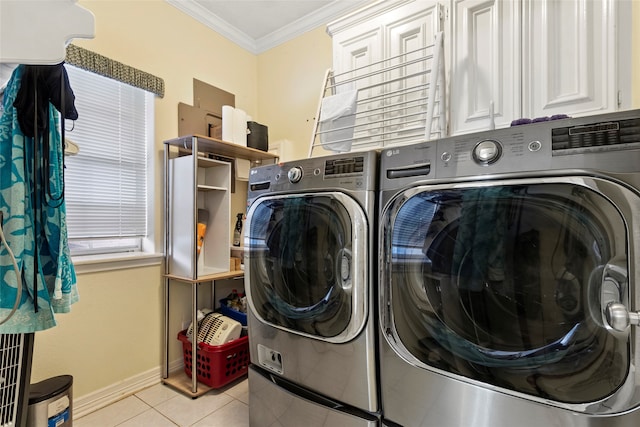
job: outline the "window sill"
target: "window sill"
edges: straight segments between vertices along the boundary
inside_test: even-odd
[[[163,262],[163,254],[155,253],[131,252],[133,253],[122,253],[112,254],[92,255],[72,256],[72,259],[76,274],[81,274],[133,268],[159,265]]]

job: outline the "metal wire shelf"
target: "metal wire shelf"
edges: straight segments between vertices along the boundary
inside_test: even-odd
[[[445,136],[445,116],[444,95],[445,89],[442,33],[438,33],[433,44],[341,73],[335,74],[333,70],[327,70],[320,96],[308,157],[312,157],[316,148],[337,152],[359,151],[413,143]]]

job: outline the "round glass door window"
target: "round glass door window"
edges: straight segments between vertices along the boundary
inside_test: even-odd
[[[259,201],[251,210],[248,235],[249,239],[250,303],[256,314],[262,321],[291,331],[322,338],[335,337],[347,329],[352,319],[354,283],[354,245],[363,243],[354,241],[359,232],[353,221],[354,212],[345,207],[344,201],[330,195],[306,195],[290,197],[274,197]]]
[[[624,276],[610,280],[618,284],[603,292],[603,276],[622,276],[626,273],[627,234],[624,220],[614,205],[597,192],[574,184],[511,185],[448,189],[415,189],[399,198],[383,218],[387,257],[384,284],[391,308],[392,328],[408,357],[420,364],[514,391],[567,403],[592,402],[609,396],[625,382],[629,363],[628,338],[608,332],[602,319],[603,294],[619,301],[628,295]]]

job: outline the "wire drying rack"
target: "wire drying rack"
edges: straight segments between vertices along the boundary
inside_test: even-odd
[[[446,132],[444,97],[445,88],[442,33],[438,33],[433,44],[341,73],[335,75],[332,69],[327,71],[321,93],[308,156],[313,157],[314,150],[318,148],[335,152],[359,151],[413,143],[444,137]]]

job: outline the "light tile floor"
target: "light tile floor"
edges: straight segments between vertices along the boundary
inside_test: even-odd
[[[158,427],[249,427],[248,392],[248,380],[244,378],[218,390],[213,390],[195,399],[179,392],[170,387],[160,384],[150,387],[99,410],[73,421],[74,427],[145,427],[149,426]]]

